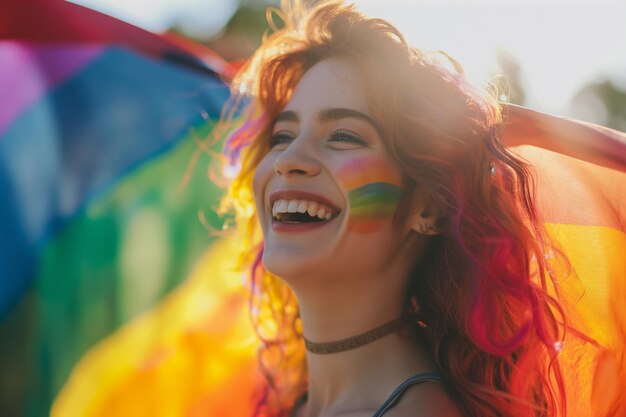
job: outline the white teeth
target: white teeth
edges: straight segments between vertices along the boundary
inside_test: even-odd
[[[319,206],[320,205],[316,202],[309,202],[308,205],[307,211],[310,216],[316,216]]]
[[[291,200],[290,202],[289,200],[287,211],[290,213],[296,213],[299,205],[299,201],[297,200]]]
[[[287,207],[288,209],[288,202],[284,200],[279,200],[277,206],[276,212],[279,213],[283,213],[288,212]]]
[[[307,213],[313,217],[317,217],[323,220],[329,220],[334,217],[332,209],[329,208],[315,201],[301,200],[285,200],[281,199],[274,202],[272,209],[272,215],[276,218],[279,214],[290,213]]]

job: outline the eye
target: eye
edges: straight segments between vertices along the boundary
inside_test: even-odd
[[[330,141],[338,143],[352,144],[354,145],[367,146],[368,142],[360,137],[360,136],[352,132],[345,130],[336,130],[331,136]]]
[[[270,137],[269,142],[270,149],[274,148],[281,145],[286,145],[294,140],[294,135],[284,131],[280,131],[275,133]]]

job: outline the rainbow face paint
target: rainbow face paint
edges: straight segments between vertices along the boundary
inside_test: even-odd
[[[354,160],[343,166],[337,173],[337,178],[347,192],[349,207],[349,219],[348,226],[350,230],[361,233],[367,233],[378,229],[383,221],[390,218],[394,213],[401,195],[401,174],[390,166],[388,162],[379,158],[367,157]]]

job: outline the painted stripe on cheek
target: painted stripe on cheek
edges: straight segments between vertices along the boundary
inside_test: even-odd
[[[392,184],[384,182],[377,182],[364,185],[348,193],[348,197],[350,204],[350,214],[354,217],[374,217],[389,216],[394,212],[400,198],[401,192],[401,188]]]
[[[403,180],[399,172],[391,167],[388,162],[378,158],[365,157],[358,159],[352,160],[341,168],[337,174],[346,190],[351,191],[356,189],[364,185],[372,183],[381,182],[400,185]]]
[[[348,226],[349,230],[358,233],[368,233],[376,231],[394,214],[401,195],[401,174],[385,160],[380,158],[365,157],[351,161],[340,169],[338,173],[338,178],[346,191],[350,208]]]

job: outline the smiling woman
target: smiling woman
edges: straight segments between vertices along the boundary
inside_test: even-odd
[[[339,290],[351,280],[388,286],[383,277],[390,272],[388,265],[392,260],[385,257],[401,252],[401,240],[392,227],[392,220],[401,190],[402,174],[390,158],[368,108],[359,77],[355,77],[351,62],[331,57],[315,65],[306,72],[295,88],[288,104],[275,118],[269,139],[268,152],[256,168],[253,187],[265,244],[263,262],[268,271],[280,277],[295,290],[322,286]],[[315,210],[312,217],[322,220],[313,222],[306,221],[309,216],[298,216],[299,207]],[[400,314],[399,305],[395,311],[376,312],[383,316]],[[357,257],[364,258],[357,268],[352,264]],[[318,295],[329,302],[329,295],[318,291]],[[382,242],[387,249],[391,252],[379,250]],[[326,265],[321,276],[320,265]],[[300,300],[301,313],[305,300]]]
[[[501,109],[495,98],[468,85],[459,64],[444,53],[428,53],[408,46],[399,32],[384,20],[370,18],[338,2],[324,2],[308,10],[285,3],[285,27],[271,35],[235,79],[233,89],[248,103],[243,124],[231,136],[226,144],[231,163],[242,165],[225,201],[237,210],[238,229],[244,232],[244,264],[250,271],[254,323],[262,344],[258,359],[268,383],[259,403],[258,415],[311,417],[316,416],[548,416],[565,415],[564,384],[557,355],[564,336],[565,318],[559,303],[548,294],[548,288],[557,277],[551,275],[544,254],[551,250],[535,211],[528,167],[505,148],[501,141]]]

